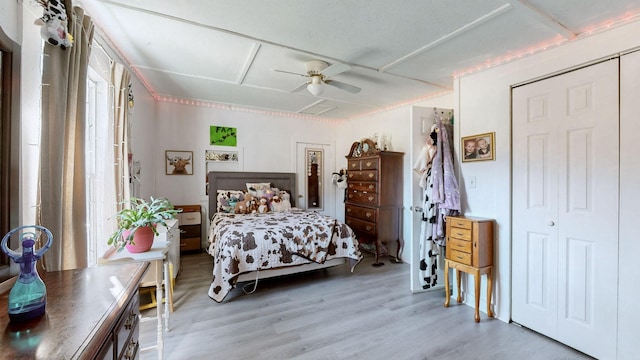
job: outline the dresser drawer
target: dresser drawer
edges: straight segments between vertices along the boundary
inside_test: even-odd
[[[366,158],[364,159],[352,159],[348,160],[348,170],[352,171],[355,170],[371,170],[378,169],[379,167],[379,160],[375,158],[371,158],[367,159]]]
[[[472,252],[472,242],[470,241],[462,240],[450,237],[449,236],[446,243],[447,249],[461,251],[461,252],[470,253]]]
[[[451,249],[447,249],[446,252],[446,258],[453,261],[467,265],[472,265],[472,255],[469,253],[467,253]]]
[[[449,236],[453,238],[470,241],[472,238],[472,233],[471,229],[466,229],[454,227],[451,227],[450,230]]]
[[[351,181],[377,181],[378,179],[378,174],[377,170],[363,170],[361,171],[352,171],[348,173],[348,180]]]
[[[349,191],[347,195],[348,200],[354,202],[364,204],[374,205],[377,204],[377,194],[373,193],[368,193],[357,191]]]
[[[365,192],[377,193],[377,183],[373,182],[349,182],[348,187],[351,190],[356,190],[360,191]]]
[[[130,347],[130,343],[138,341],[139,307],[139,295],[136,293],[131,300],[114,331],[115,340],[114,341],[116,345],[116,358],[122,358],[125,353]]]
[[[349,216],[368,221],[375,223],[376,219],[377,209],[367,208],[346,204],[345,209],[346,216]]]
[[[179,224],[181,227],[187,225],[196,225],[201,224],[201,216],[200,212],[188,212],[184,213],[180,213],[179,216]]]
[[[347,216],[344,222],[351,227],[356,233],[361,232],[370,235],[375,236],[376,232],[376,228],[375,223],[366,221],[359,219],[353,217]]]
[[[361,160],[360,161],[360,166],[361,170],[368,170],[377,169],[379,168],[378,163],[378,159],[363,159]]]

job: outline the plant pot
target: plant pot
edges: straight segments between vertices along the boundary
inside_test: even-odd
[[[148,251],[152,246],[155,235],[151,227],[140,227],[135,233],[133,239],[134,244],[126,244],[125,246],[127,250],[131,253],[139,253]],[[129,236],[130,232],[128,229],[127,231],[123,232],[123,236],[125,239]]]

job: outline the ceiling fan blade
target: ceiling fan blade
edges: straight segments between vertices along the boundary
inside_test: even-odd
[[[299,92],[307,88],[308,82],[305,82],[303,83],[294,89],[290,91],[292,93]]]
[[[295,75],[301,76],[303,77],[307,77],[308,75],[297,73],[281,70],[275,69],[271,69],[272,71],[284,73]]]
[[[336,63],[321,71],[322,75],[329,77],[342,73],[351,69],[349,65],[341,63]]]
[[[337,81],[333,80],[325,80],[325,84],[336,87],[342,90],[344,90],[356,94],[354,93],[359,93],[361,90],[361,88],[352,85]]]

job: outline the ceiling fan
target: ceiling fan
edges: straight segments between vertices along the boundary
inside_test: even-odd
[[[337,63],[330,66],[327,62],[320,60],[310,60],[305,63],[306,74],[302,74],[275,69],[274,71],[301,76],[310,78],[290,92],[298,92],[303,90],[306,88],[312,95],[317,96],[321,95],[324,91],[324,84],[336,87],[336,88],[350,92],[354,94],[360,92],[360,88],[349,84],[329,79],[328,77],[337,75],[349,70],[351,67],[345,64]]]

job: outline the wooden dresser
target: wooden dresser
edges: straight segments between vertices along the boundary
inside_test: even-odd
[[[201,248],[201,223],[201,205],[178,205],[174,207],[183,211],[178,214],[180,234],[180,252],[191,251],[199,251]]]
[[[42,317],[28,322],[15,324],[10,322],[7,313],[8,291],[0,295],[0,329],[2,329],[0,347],[1,358],[12,359],[138,359],[140,346],[138,339],[139,331],[138,286],[150,263],[145,262],[102,266],[84,269],[49,272],[39,271],[47,290],[46,314]]]
[[[493,220],[473,217],[457,217],[447,216],[446,221],[446,250],[444,274],[445,278],[445,307],[449,307],[449,268],[456,269],[457,293],[457,302],[461,302],[460,287],[460,271],[474,275],[475,307],[475,313],[474,318],[476,322],[480,321],[479,309],[480,293],[480,275],[487,274],[487,316],[494,317],[491,309],[493,254]]]
[[[360,244],[370,243],[375,245],[376,259],[375,266],[383,265],[379,260],[383,243],[390,244],[396,241],[395,261],[400,262],[400,255],[403,245],[402,229],[403,183],[402,171],[403,161],[403,152],[376,151],[372,143],[364,147],[358,142],[353,145],[347,158],[348,168],[345,208],[345,221],[354,231]],[[389,248],[389,254],[393,253]]]

